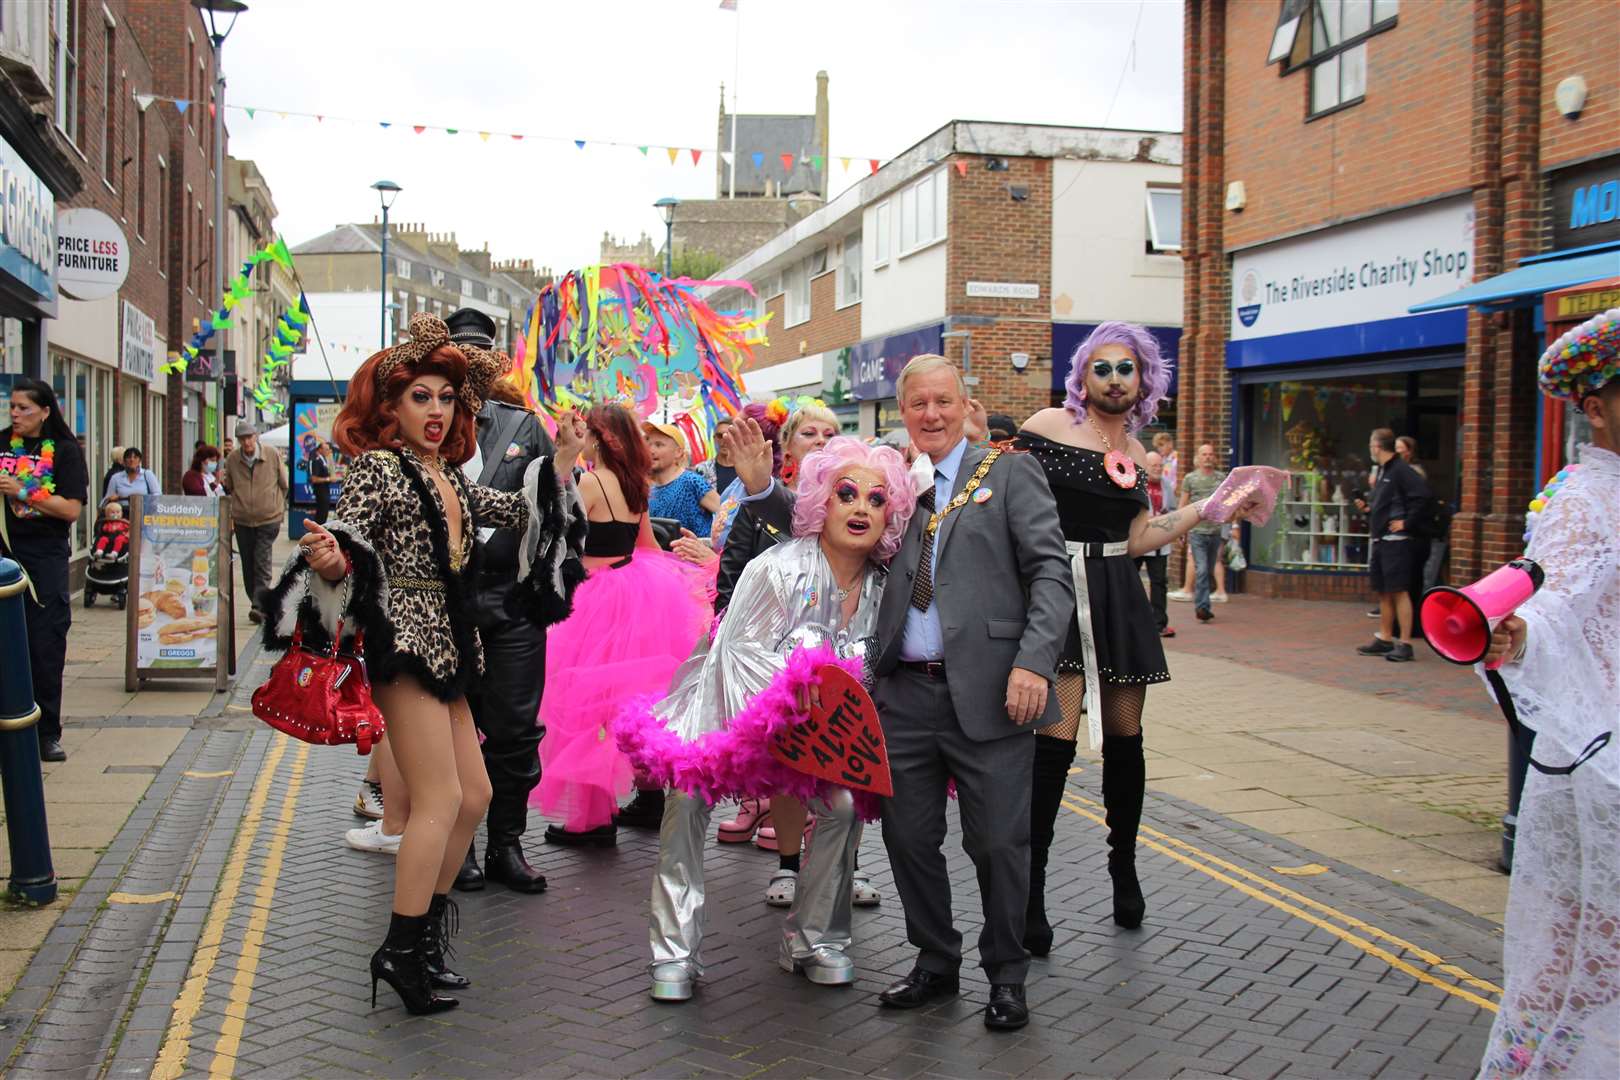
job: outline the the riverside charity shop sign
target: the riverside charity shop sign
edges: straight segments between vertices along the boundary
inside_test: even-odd
[[[1408,307],[1455,291],[1472,281],[1475,210],[1466,196],[1270,244],[1234,255],[1232,275],[1232,314],[1229,338],[1232,342],[1408,317]]]
[[[123,336],[120,368],[123,372],[149,382],[154,379],[156,372],[156,344],[155,321],[126,300],[123,304]]]
[[[101,299],[117,292],[127,278],[130,264],[130,249],[126,238],[117,223],[107,214],[91,208],[72,208],[57,214],[57,245],[56,272],[58,285],[65,296],[82,301]]]

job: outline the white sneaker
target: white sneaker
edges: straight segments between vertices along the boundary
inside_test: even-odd
[[[1183,602],[1193,602],[1194,596],[1192,593],[1178,589],[1167,593],[1167,599],[1172,601]]]
[[[357,850],[392,855],[397,855],[403,835],[391,835],[384,833],[380,819],[361,827],[346,830],[345,841],[348,846]]]
[[[1229,598],[1227,594],[1218,592],[1213,594],[1211,599],[1215,603],[1223,604],[1229,602]]]
[[[374,820],[380,820],[384,814],[383,795],[380,783],[365,780],[357,794],[353,809],[357,816]]]
[[[853,906],[862,907],[878,906],[881,901],[881,895],[872,884],[868,876],[864,874],[857,873],[853,879],[851,891]]]
[[[778,869],[770,880],[766,895],[766,904],[775,907],[790,907],[796,895],[797,872],[787,869]]]

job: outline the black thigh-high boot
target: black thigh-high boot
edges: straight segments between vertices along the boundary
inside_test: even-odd
[[[1030,884],[1023,944],[1036,957],[1048,956],[1054,936],[1045,908],[1045,882],[1049,851],[1055,832],[1055,820],[1059,811],[1069,769],[1075,756],[1076,742],[1037,734],[1032,789],[1030,829]]]
[[[414,1014],[433,1013],[453,1008],[459,1004],[456,998],[440,994],[434,988],[423,955],[423,938],[428,929],[429,915],[407,916],[396,912],[391,915],[389,931],[384,943],[373,955],[370,961],[372,981],[372,1005],[376,1004],[376,988],[378,980],[387,982],[400,996],[408,1011]]]
[[[1145,904],[1135,870],[1135,848],[1142,810],[1145,785],[1145,766],[1142,735],[1118,736],[1104,734],[1102,748],[1103,766],[1102,789],[1108,827],[1108,866],[1113,888],[1113,917],[1117,925],[1126,928],[1139,928],[1145,913]]]

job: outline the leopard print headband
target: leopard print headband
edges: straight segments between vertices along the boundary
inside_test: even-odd
[[[468,376],[457,389],[458,402],[474,416],[480,411],[490,386],[506,370],[500,355],[452,342],[445,321],[427,312],[419,312],[411,317],[408,327],[409,340],[395,345],[377,367],[375,376],[380,391],[384,388],[390,375],[401,365],[416,365],[440,347],[451,345],[461,351],[468,361]]]

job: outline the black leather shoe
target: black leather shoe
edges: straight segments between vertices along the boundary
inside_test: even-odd
[[[64,762],[68,757],[60,744],[59,740],[50,738],[42,738],[39,740],[40,760],[46,762]]]
[[[497,846],[493,845],[487,849],[484,875],[489,881],[503,885],[514,891],[524,893],[541,893],[547,889],[547,879],[528,863],[519,844],[512,842]]]
[[[1025,990],[1023,984],[991,984],[990,1001],[986,1007],[984,1020],[986,1027],[997,1030],[1016,1030],[1025,1027],[1029,1021],[1029,1013],[1025,998]]]
[[[611,824],[580,832],[569,831],[559,825],[548,825],[544,836],[548,843],[580,847],[587,846],[610,847],[616,846],[616,827]]]
[[[649,790],[637,789],[633,800],[614,814],[614,822],[617,826],[660,830],[664,811],[665,793],[661,790]]]
[[[465,860],[454,881],[453,888],[460,892],[480,891],[485,888],[485,873],[479,864],[472,847],[469,847]]]
[[[956,974],[942,975],[915,968],[911,973],[882,992],[879,996],[881,1005],[892,1008],[907,1009],[920,1007],[934,1001],[957,995],[959,991],[959,979]]]

